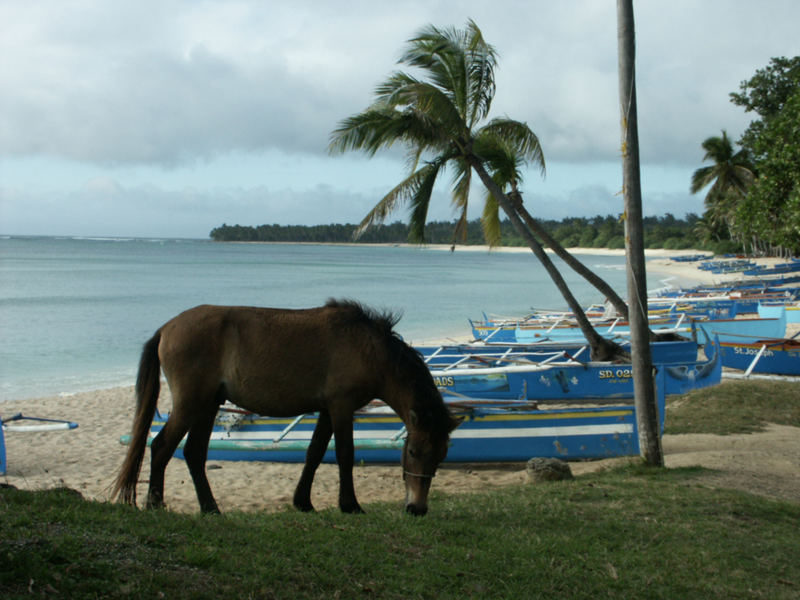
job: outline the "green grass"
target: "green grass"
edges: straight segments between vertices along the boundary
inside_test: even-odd
[[[665,434],[696,433],[728,434],[741,433],[751,433],[763,430],[767,423],[800,427],[800,384],[793,382],[761,380],[736,381],[724,380],[721,385],[694,391],[687,395],[668,399],[666,413]]]
[[[528,598],[540,597],[601,598],[796,598],[800,589],[799,537],[800,505],[769,500],[739,492],[712,490],[698,484],[699,469],[667,470],[630,466],[566,482],[518,486],[479,495],[433,495],[429,516],[413,519],[389,503],[367,505],[367,515],[344,515],[334,510],[311,514],[288,512],[273,514],[233,513],[220,516],[182,515],[85,501],[68,490],[29,492],[6,489],[0,491],[0,597],[141,598]]]

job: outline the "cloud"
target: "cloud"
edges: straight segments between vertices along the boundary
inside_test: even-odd
[[[3,234],[52,235],[93,235],[138,236],[144,232],[153,237],[175,237],[206,238],[211,229],[222,224],[258,225],[268,223],[312,225],[337,222],[344,223],[360,222],[375,200],[359,191],[346,191],[321,184],[301,190],[282,187],[271,188],[266,186],[201,188],[187,186],[179,189],[170,189],[150,184],[127,186],[111,178],[97,177],[70,191],[32,191],[6,187],[0,189],[0,219]],[[449,218],[449,213],[442,214],[447,204],[444,198],[436,198],[432,219]],[[399,220],[407,217],[402,210],[395,215]]]
[[[571,3],[516,3],[513,10],[501,11],[477,2],[411,2],[389,6],[381,3],[261,2],[5,2],[0,10],[2,65],[0,69],[0,155],[9,157],[53,156],[99,164],[183,165],[233,151],[248,152],[270,149],[323,155],[329,134],[339,120],[367,106],[373,86],[392,70],[404,40],[426,23],[461,26],[472,16],[500,53],[496,111],[528,122],[539,134],[549,159],[580,162],[615,159],[619,144],[616,57],[616,19],[613,4],[585,0]],[[799,6],[790,2],[769,2],[754,12],[749,2],[637,4],[638,86],[644,160],[684,162],[697,161],[700,140],[724,127],[736,133],[748,122],[738,109],[727,106],[727,94],[773,55],[790,52],[784,40],[797,40],[793,27]]]
[[[129,163],[174,166],[234,151],[248,152],[275,149],[325,154],[330,131],[338,120],[368,103],[370,90],[382,72],[394,63],[394,54],[407,28],[389,46],[386,33],[393,25],[377,15],[350,15],[333,4],[145,2],[126,4],[119,13],[102,3],[84,5],[77,11],[67,3],[51,3],[52,12],[42,10],[40,3],[4,5],[5,29],[13,32],[0,46],[5,59],[0,76],[3,88],[14,92],[0,96],[0,153],[5,156],[45,155],[101,164]]]

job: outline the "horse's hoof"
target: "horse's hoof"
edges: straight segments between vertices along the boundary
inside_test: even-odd
[[[365,511],[357,504],[354,506],[340,506],[341,512],[351,514],[365,514]]]
[[[294,502],[293,504],[296,509],[301,512],[309,513],[310,512],[314,512],[315,510],[313,506],[310,502],[304,503]]]
[[[409,514],[415,516],[424,516],[427,512],[427,507],[418,507],[413,504],[409,504],[405,506],[405,511]]]

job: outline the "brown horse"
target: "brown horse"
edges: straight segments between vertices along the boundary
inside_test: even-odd
[[[339,505],[342,512],[362,512],[355,495],[352,474],[354,458],[353,413],[376,397],[384,400],[406,424],[408,434],[402,454],[403,475],[406,486],[406,511],[416,515],[426,514],[428,491],[438,465],[446,456],[450,433],[460,422],[451,416],[421,356],[392,331],[399,318],[389,314],[378,314],[354,302],[329,300],[324,307],[300,310],[247,307],[201,306],[188,310],[163,325],[144,346],[136,384],[137,403],[130,446],[112,492],[124,502],[135,505],[136,487],[160,389],[160,369],[164,372],[174,401],[167,423],[152,442],[150,479],[146,507],[163,507],[164,470],[182,438],[188,433],[183,453],[203,512],[219,512],[204,470],[210,436],[218,408],[226,399],[253,413],[279,417],[320,412],[306,456],[306,461],[292,501],[299,510],[313,511],[310,495],[314,475],[334,434],[340,480]]]

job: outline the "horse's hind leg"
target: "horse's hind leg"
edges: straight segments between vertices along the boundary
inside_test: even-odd
[[[329,414],[325,409],[319,412],[316,426],[306,454],[306,459],[302,473],[293,497],[293,504],[298,510],[309,512],[314,510],[310,497],[311,489],[315,473],[324,456],[332,435],[332,426]]]
[[[145,508],[160,508],[164,506],[164,478],[166,466],[173,455],[188,427],[182,420],[172,415],[162,429],[154,439],[151,445],[151,460],[150,479]]]
[[[215,419],[219,405],[215,404],[203,410],[190,429],[184,449],[184,456],[194,484],[201,511],[205,513],[220,513],[219,508],[213,496],[207,477],[205,469],[209,442]]]

